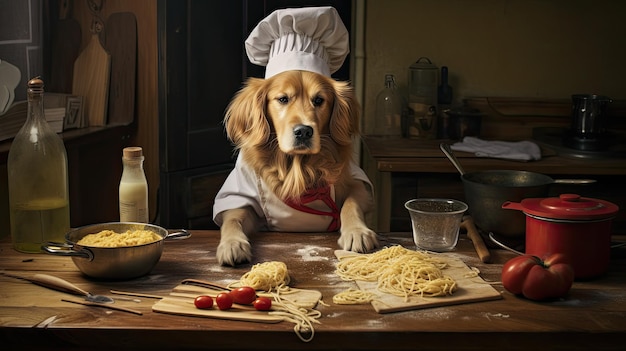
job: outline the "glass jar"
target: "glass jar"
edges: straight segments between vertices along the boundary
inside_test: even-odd
[[[408,128],[408,136],[412,138],[429,139],[435,139],[437,132],[437,103],[438,71],[437,66],[432,63],[427,57],[421,57],[409,67],[409,73],[408,118],[409,123]]]
[[[376,101],[375,128],[374,135],[389,137],[400,137],[402,134],[402,118],[404,106],[404,102],[402,97],[397,88],[394,75],[390,74],[385,74],[385,87],[378,93]]]

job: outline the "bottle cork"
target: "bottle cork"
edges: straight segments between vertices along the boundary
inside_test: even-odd
[[[138,158],[143,156],[141,147],[127,147],[123,149],[123,157],[128,159],[131,158]]]
[[[44,84],[43,80],[39,77],[35,77],[28,81],[28,92],[41,93],[43,92]]]
[[[44,83],[42,79],[40,77],[36,77],[29,80],[28,85],[30,87],[43,87]]]

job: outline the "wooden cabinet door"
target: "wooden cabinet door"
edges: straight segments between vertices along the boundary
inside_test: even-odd
[[[198,192],[215,188],[217,184],[223,182],[224,176],[232,167],[232,147],[225,136],[222,122],[224,111],[231,97],[239,89],[242,79],[243,29],[241,22],[244,4],[240,1],[169,1],[163,0],[158,2],[159,83],[159,126],[160,186],[158,194],[159,208],[157,222],[167,228],[182,227],[187,228],[211,226],[212,203],[214,194],[207,193],[203,198]],[[198,211],[198,207],[203,208],[205,213]],[[198,206],[199,198],[203,204]]]

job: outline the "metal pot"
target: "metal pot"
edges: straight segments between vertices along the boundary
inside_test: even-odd
[[[544,174],[526,171],[506,170],[494,170],[466,173],[454,155],[449,145],[442,143],[440,148],[457,169],[461,175],[466,203],[469,207],[468,211],[477,227],[486,232],[492,232],[501,239],[508,239],[507,244],[514,245],[523,244],[525,232],[525,217],[522,213],[503,210],[501,206],[505,202],[509,201],[518,202],[526,198],[545,197],[549,195],[550,185],[557,183],[566,184],[585,184],[594,183],[596,180],[582,179],[565,179],[555,180]]]
[[[69,231],[65,236],[66,243],[52,243],[42,246],[43,250],[48,253],[61,256],[71,256],[74,263],[81,272],[93,278],[120,280],[136,278],[148,274],[160,259],[163,248],[163,240],[168,239],[187,239],[191,234],[185,230],[170,233],[165,229],[159,226],[144,223],[122,222],[111,222],[85,226]],[[103,230],[110,230],[120,233],[130,230],[150,230],[162,238],[154,242],[142,245],[119,247],[101,247],[85,246],[77,244],[80,239],[89,234],[97,233]]]
[[[522,213],[503,210],[501,206],[505,202],[509,201],[518,202],[526,198],[548,197],[551,184],[559,183],[572,184],[585,184],[594,182],[594,180],[564,179],[556,180],[544,174],[526,171],[506,170],[489,170],[462,174],[461,178],[464,185],[465,199],[469,206],[469,211],[478,227],[486,232],[493,232],[500,236],[512,238],[523,238],[525,234],[525,217]]]
[[[565,255],[574,269],[576,279],[589,279],[605,273],[609,265],[611,244],[611,230],[612,220],[618,212],[618,206],[608,201],[582,197],[576,194],[563,194],[556,198],[527,198],[518,203],[514,202],[506,202],[501,205],[503,209],[521,211],[526,217],[526,246],[525,253],[544,258],[555,253],[561,253]]]

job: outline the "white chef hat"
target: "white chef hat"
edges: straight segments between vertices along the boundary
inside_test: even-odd
[[[268,78],[279,73],[289,70],[307,70],[329,76],[340,68],[349,52],[349,34],[335,8],[331,7],[307,7],[276,10],[260,22],[253,30],[245,42],[246,51],[249,59],[252,63],[266,67],[265,77]]]

